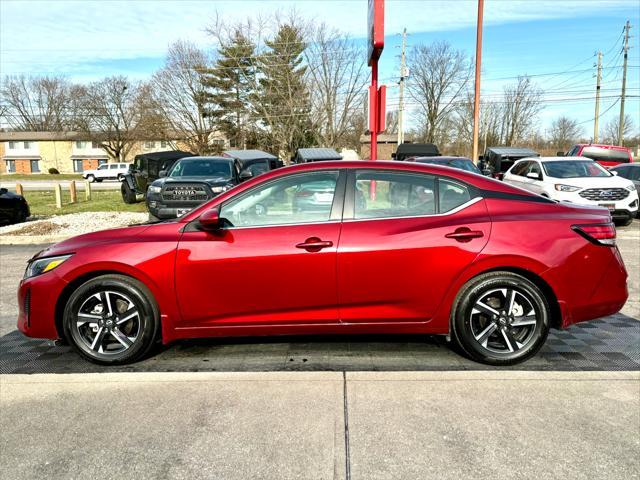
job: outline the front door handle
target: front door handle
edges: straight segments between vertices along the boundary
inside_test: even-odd
[[[451,238],[457,241],[465,243],[470,241],[475,238],[480,238],[484,236],[484,232],[477,230],[472,230],[467,227],[460,227],[453,232],[445,235],[446,238]]]
[[[310,237],[303,242],[296,245],[296,248],[304,249],[310,252],[317,252],[325,248],[332,247],[334,242],[330,241],[323,241],[317,237]]]

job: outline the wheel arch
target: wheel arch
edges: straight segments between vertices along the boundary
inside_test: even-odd
[[[153,298],[152,299],[156,305],[159,313],[160,331],[162,331],[162,307],[160,303],[157,299],[157,295],[153,288],[141,279],[129,273],[113,269],[100,269],[83,273],[69,281],[56,300],[54,321],[56,330],[59,338],[66,342],[63,323],[64,315],[64,310],[68,300],[72,293],[83,284],[88,281],[95,278],[106,275],[118,275],[130,278],[139,282],[146,286]]]
[[[480,271],[469,277],[464,282],[458,289],[451,307],[449,318],[449,329],[451,333],[453,327],[452,323],[457,305],[460,299],[461,294],[468,283],[481,275],[498,272],[507,272],[519,275],[530,281],[541,290],[548,302],[551,312],[550,327],[560,329],[562,325],[562,311],[557,297],[552,287],[540,275],[533,271],[524,268],[511,266],[495,266],[484,270]]]

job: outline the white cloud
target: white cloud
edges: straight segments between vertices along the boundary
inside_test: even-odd
[[[165,53],[168,44],[179,38],[188,39],[204,46],[211,44],[204,30],[215,10],[230,22],[260,13],[268,13],[278,9],[286,10],[294,8],[304,15],[322,20],[359,38],[366,35],[367,1],[362,0],[251,1],[247,0],[223,1],[6,1],[0,2],[0,69],[4,75],[19,72],[34,73],[55,72],[81,76],[90,75],[91,63],[99,61],[159,57]],[[454,30],[476,25],[476,0],[386,0],[386,33],[395,34],[405,27],[412,32]],[[638,6],[634,0],[589,1],[527,0],[495,1],[486,2],[485,21],[487,25],[550,18],[574,18]]]

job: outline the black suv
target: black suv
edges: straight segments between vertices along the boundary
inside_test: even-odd
[[[500,180],[502,180],[504,174],[518,159],[533,157],[539,157],[540,154],[528,148],[514,147],[488,147],[485,152],[480,163],[480,168],[484,174]]]
[[[124,176],[121,188],[122,197],[124,202],[130,204],[135,203],[142,200],[150,183],[159,178],[160,172],[169,170],[178,159],[193,156],[191,153],[177,150],[136,155],[129,170]]]
[[[23,196],[10,192],[5,188],[0,188],[0,224],[5,223],[19,223],[25,221],[30,215],[30,211],[29,206],[26,200]]]
[[[147,192],[146,201],[150,216],[150,220],[161,220],[180,217],[190,210],[245,180],[253,177],[272,169],[270,163],[263,158],[254,158],[244,161],[237,158],[223,157],[209,157],[201,156],[184,158],[177,161],[169,171],[160,172],[160,178],[151,183]]]

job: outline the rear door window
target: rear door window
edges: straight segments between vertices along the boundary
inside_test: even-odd
[[[468,188],[455,182],[443,179],[438,179],[439,186],[438,190],[439,194],[439,213],[446,213],[470,201],[470,194]]]
[[[514,166],[510,173],[514,175],[521,176],[525,176],[528,169],[529,165],[531,162],[524,161],[519,163]]]

